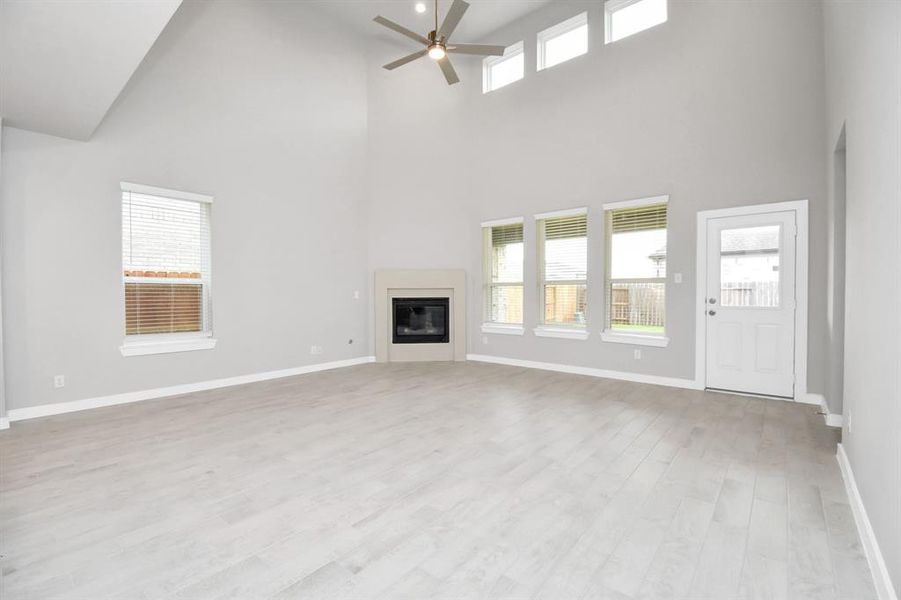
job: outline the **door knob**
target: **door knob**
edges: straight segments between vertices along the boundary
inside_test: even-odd
[[[716,304],[717,301],[716,298],[712,298],[712,297],[708,299],[709,304]]]
[[[709,310],[708,313],[711,316],[715,316],[716,312],[715,310]]]

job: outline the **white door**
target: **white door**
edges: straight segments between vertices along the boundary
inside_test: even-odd
[[[706,329],[706,387],[715,389],[785,397],[794,397],[795,270],[796,214],[793,210],[732,217],[711,218],[707,220],[707,289],[705,309]]]

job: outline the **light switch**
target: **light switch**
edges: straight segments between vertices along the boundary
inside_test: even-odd
[[[680,273],[674,273],[674,282],[678,284],[682,284],[682,274]]]

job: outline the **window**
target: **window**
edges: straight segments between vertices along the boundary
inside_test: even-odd
[[[576,57],[588,53],[588,30],[587,11],[539,33],[537,37],[537,67],[539,71],[556,65]]]
[[[639,343],[643,340],[637,336],[657,339],[652,345],[665,345],[665,288],[667,245],[667,196],[605,205],[605,218],[607,234],[607,280],[606,285],[607,323],[603,340]]]
[[[553,335],[553,329],[567,328],[584,331],[562,336],[585,338],[587,295],[587,209],[574,210],[537,215],[540,280],[541,326],[534,332],[538,335]]]
[[[523,312],[523,219],[519,218],[502,221],[483,223],[484,297],[485,310],[483,332],[522,334]]]
[[[125,306],[125,343],[121,349],[123,356],[211,348],[216,344],[211,338],[211,311],[210,210],[212,198],[206,196],[126,183],[122,183],[122,221],[123,279]]]
[[[667,0],[606,0],[605,5],[605,44],[617,41],[649,28],[667,21]]]
[[[720,280],[721,284],[720,305],[728,307],[778,308],[780,304],[779,286],[780,282],[780,248],[781,228],[780,224],[736,229],[725,229],[721,231],[720,254]]]
[[[483,62],[483,93],[487,93],[501,88],[523,78],[524,74],[524,56],[523,41],[506,48],[505,55],[498,57],[494,56],[485,58]]]

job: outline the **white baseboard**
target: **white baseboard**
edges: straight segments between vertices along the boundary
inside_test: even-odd
[[[799,403],[814,405],[818,406],[822,406],[824,400],[824,396],[820,394],[814,393],[808,393],[804,394],[800,394],[796,396],[795,401]]]
[[[827,426],[841,428],[843,423],[843,418],[842,414],[831,413],[824,395],[815,393],[808,393],[798,398],[798,402],[819,406],[825,422]]]
[[[8,410],[8,421],[12,422],[29,419],[141,401],[256,382],[375,362],[374,355],[273,371],[257,373],[206,381],[138,391],[80,400]]]
[[[0,430],[8,429],[10,426],[10,419],[6,417],[0,417]]]
[[[467,354],[467,360],[512,366],[545,370],[613,379],[687,389],[699,390],[704,388],[693,380],[687,379],[666,377],[627,372],[614,371],[595,368],[542,362],[479,354]]]
[[[899,600],[888,573],[887,567],[873,530],[855,480],[851,466],[842,444],[838,444],[836,454],[856,524],[872,574],[878,598],[882,600]]]

